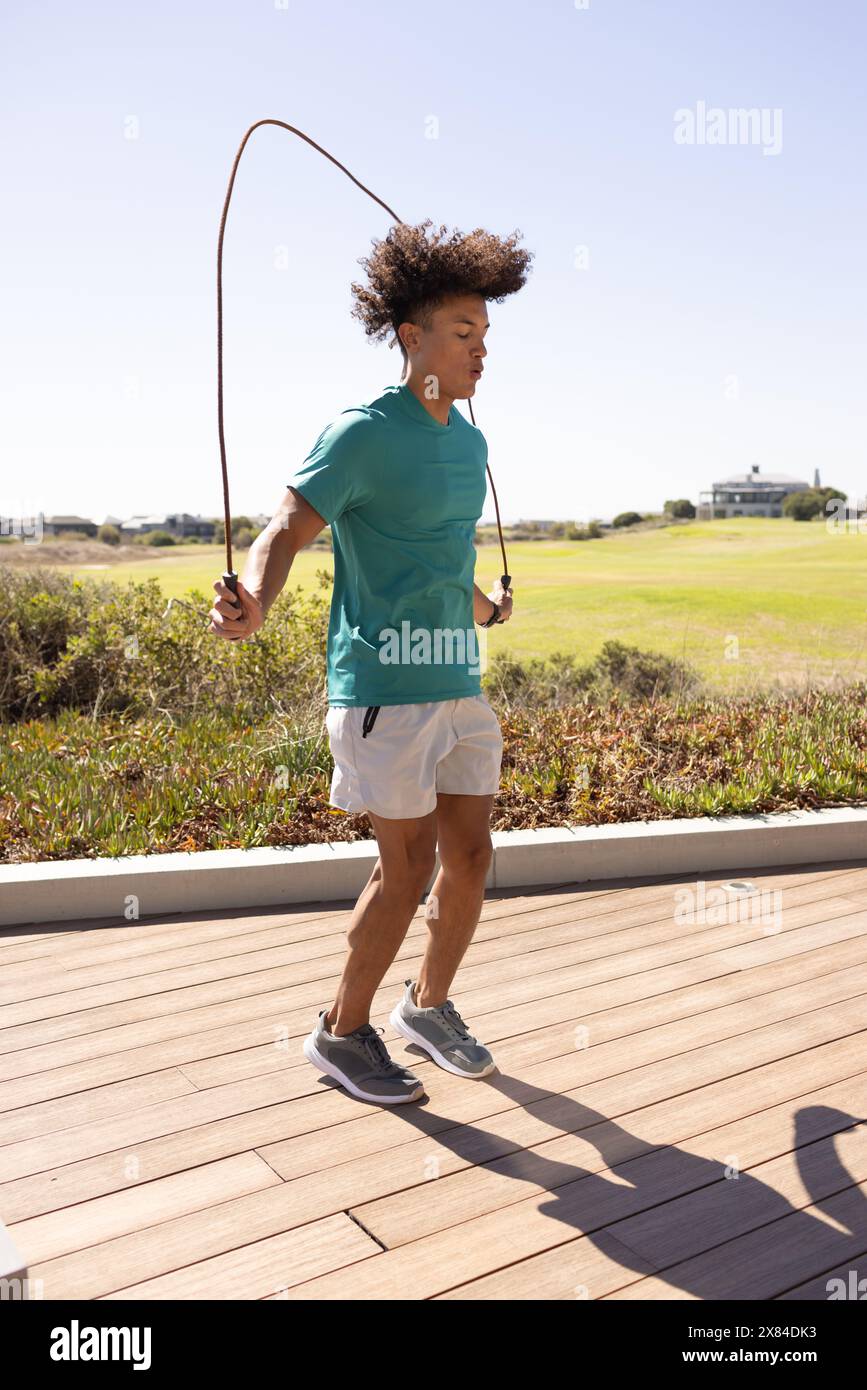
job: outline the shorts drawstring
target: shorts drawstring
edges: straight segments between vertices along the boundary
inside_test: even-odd
[[[363,737],[366,737],[368,733],[372,728],[377,716],[380,706],[371,706],[366,709],[363,721]]]

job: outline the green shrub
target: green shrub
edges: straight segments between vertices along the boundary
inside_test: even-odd
[[[0,565],[7,619],[0,626],[0,721],[10,722],[74,708],[95,715],[103,711],[160,712],[175,716],[206,710],[232,709],[251,719],[295,706],[299,700],[319,699],[323,688],[329,604],[318,592],[306,598],[286,587],[271,609],[265,626],[248,641],[231,644],[209,630],[208,612],[213,598],[194,590],[166,613],[166,603],[156,578],[120,585],[109,579],[76,580],[49,567],[20,568]],[[330,575],[319,570],[320,588],[330,584]]]
[[[790,493],[784,498],[782,506],[783,515],[799,521],[813,520],[816,516],[827,516],[827,502],[832,499],[839,499],[845,502],[848,498],[841,490],[833,487],[812,488],[795,493]]]
[[[492,698],[506,706],[541,709],[591,702],[599,705],[616,696],[631,702],[692,693],[702,688],[701,676],[692,668],[661,653],[644,651],[610,639],[591,662],[579,666],[573,654],[555,652],[547,660],[535,659],[522,663],[505,653],[496,653],[484,676]]]
[[[664,505],[664,512],[669,515],[676,518],[695,518],[696,514],[696,508],[689,499],[681,498],[682,499],[667,500]]]
[[[627,511],[616,516],[613,520],[612,524],[615,528],[628,527],[640,523],[643,519],[641,515],[633,511]]]
[[[175,545],[177,539],[171,534],[163,530],[156,529],[144,533],[135,539],[140,543],[146,545],[161,547]]]

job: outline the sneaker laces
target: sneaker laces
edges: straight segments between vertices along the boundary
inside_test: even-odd
[[[379,1034],[384,1032],[384,1028],[370,1026],[370,1031],[358,1035],[360,1040],[365,1047],[378,1073],[385,1076],[393,1076],[405,1070],[391,1059],[384,1043]]]
[[[470,1034],[467,1026],[463,1020],[450,999],[447,999],[441,1010],[444,1016],[451,1025],[461,1035],[464,1040],[470,1040],[472,1035]]]

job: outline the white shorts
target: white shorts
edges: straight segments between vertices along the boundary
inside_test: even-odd
[[[369,812],[392,820],[426,816],[436,809],[438,792],[492,796],[498,792],[503,745],[499,722],[486,697],[482,694],[449,700],[364,707],[329,706],[326,721],[334,767],[329,804],[351,813]]]

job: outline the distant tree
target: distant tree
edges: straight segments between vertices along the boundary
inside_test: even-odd
[[[99,541],[105,544],[115,546],[120,545],[121,539],[120,531],[116,525],[106,523],[100,526],[97,533],[97,537]]]
[[[694,518],[696,515],[696,509],[689,499],[684,498],[673,500],[667,500],[664,505],[664,512],[674,517],[683,518]]]
[[[847,500],[847,495],[842,490],[832,487],[812,488],[786,495],[782,505],[783,514],[795,520],[808,521],[819,515],[827,515],[826,503],[832,499]]]
[[[169,533],[163,530],[156,529],[145,533],[136,538],[142,545],[163,546],[171,546],[176,544],[175,537]]]
[[[240,531],[249,530],[252,534],[256,534],[256,529],[248,516],[233,516],[231,520],[231,526],[233,543],[237,543],[237,537]],[[213,544],[225,545],[225,520],[221,518],[215,521]]]
[[[553,538],[560,538],[564,536],[566,531],[566,523],[557,521],[554,521],[548,529],[548,535]]]
[[[248,548],[252,545],[254,537],[251,527],[242,527],[235,533],[233,533],[233,542],[236,547],[240,549],[244,549]]]
[[[617,528],[628,527],[637,524],[643,520],[642,516],[633,510],[616,515],[613,520],[612,525]]]
[[[587,534],[589,538],[598,538],[602,536],[602,530],[597,520],[590,520],[587,525]]]

